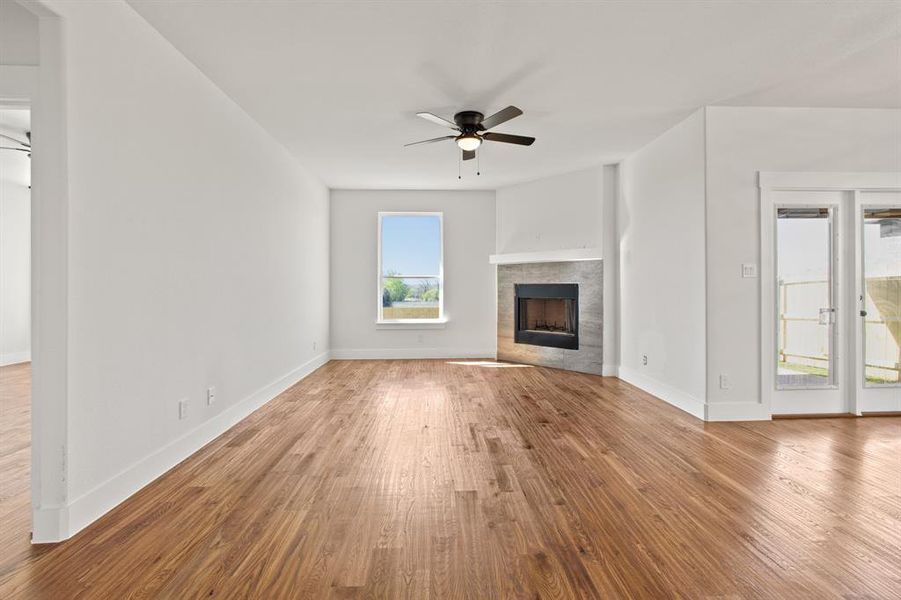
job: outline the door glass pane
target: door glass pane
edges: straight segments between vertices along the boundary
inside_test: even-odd
[[[777,208],[777,286],[778,318],[777,345],[777,388],[830,386],[834,384],[834,371],[831,361],[835,320],[832,266],[832,218],[830,208]]]
[[[863,232],[863,261],[865,296],[864,341],[865,383],[869,386],[898,384],[901,365],[901,287],[901,207],[864,209]]]

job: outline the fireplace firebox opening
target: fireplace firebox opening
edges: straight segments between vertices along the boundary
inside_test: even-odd
[[[514,341],[518,343],[578,350],[578,284],[515,284],[514,320],[515,326]]]

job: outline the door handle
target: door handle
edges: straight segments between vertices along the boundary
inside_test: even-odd
[[[867,312],[866,310],[860,310],[860,316],[862,317],[866,317],[868,313]]]

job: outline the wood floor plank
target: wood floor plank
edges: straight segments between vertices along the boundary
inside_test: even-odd
[[[901,598],[901,418],[788,420],[754,423],[703,423],[620,380],[542,368],[437,360],[331,361],[64,544],[29,545],[29,365],[0,369],[0,598],[92,598]]]

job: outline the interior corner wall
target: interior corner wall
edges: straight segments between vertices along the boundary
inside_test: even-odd
[[[618,178],[619,166],[612,164],[592,167],[504,187],[497,190],[496,253],[507,254],[579,249],[596,249],[604,261],[603,356],[603,374],[616,375],[619,362],[617,305],[618,291],[618,266],[616,238],[616,213],[619,188]]]
[[[620,164],[603,165],[602,232],[602,251],[604,276],[603,291],[603,376],[618,376],[620,361],[619,315],[620,289],[618,219],[617,214],[621,189]]]
[[[434,191],[332,190],[331,196],[331,329],[333,358],[488,358],[496,355],[496,269],[488,261],[495,248],[495,191]],[[377,328],[377,232],[379,211],[434,211],[443,213],[444,243],[444,306],[448,321],[443,329],[400,330]]]
[[[702,108],[621,163],[622,191],[617,213],[620,245],[620,377],[625,380],[702,419],[706,395],[705,232],[705,122]]]
[[[58,506],[36,506],[35,541],[52,541],[40,531],[41,509],[57,511],[61,539],[73,534],[327,360],[329,340],[328,189],[123,1],[93,3],[47,0],[40,5],[59,16],[59,91],[42,84],[40,107],[61,103],[52,116],[63,121],[64,186],[45,199],[67,198],[67,204],[39,218],[36,247],[43,262],[48,251],[65,259],[42,298],[60,297],[65,308],[62,322],[44,322],[44,327],[60,334],[66,360],[40,398],[53,399],[63,394],[64,425],[49,427],[40,447],[62,449],[63,455],[42,456],[46,464],[65,464],[63,481],[42,480],[45,487],[62,485]],[[65,227],[52,241],[43,227],[59,223]],[[41,22],[41,70],[45,68],[45,35]],[[188,401],[187,416],[179,419],[179,400]],[[42,420],[58,415],[40,415],[50,409],[42,404],[34,408]],[[207,387],[215,387],[215,403],[206,404]]]
[[[602,248],[603,232],[603,210],[602,206],[603,182],[603,167],[599,166],[497,189],[497,215],[496,252],[500,254],[588,248]]]
[[[707,107],[707,274],[708,340],[707,377],[709,418],[713,420],[770,418],[760,407],[760,279],[741,277],[741,263],[760,263],[760,251],[758,171],[813,171],[818,172],[901,171],[901,110],[880,109],[726,107]],[[719,375],[726,375],[731,383],[729,389],[719,389]]]

